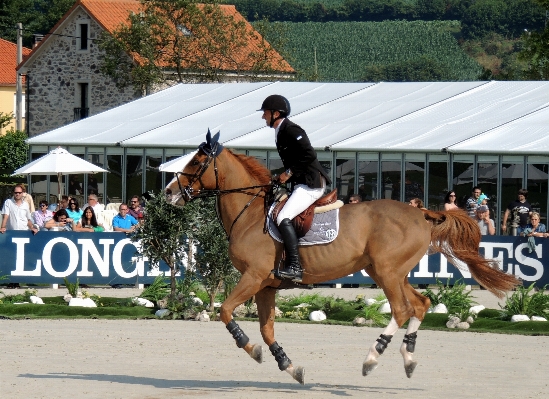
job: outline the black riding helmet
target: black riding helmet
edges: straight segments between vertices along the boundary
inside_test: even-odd
[[[257,111],[262,111],[269,110],[273,113],[271,115],[270,128],[274,125],[275,121],[279,119],[284,118],[290,115],[291,109],[289,101],[284,97],[280,95],[269,95],[263,102],[261,108]],[[273,118],[274,111],[278,111],[281,115],[277,118]]]

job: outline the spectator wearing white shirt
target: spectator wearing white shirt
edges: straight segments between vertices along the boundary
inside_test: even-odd
[[[2,224],[0,228],[0,233],[4,233],[8,230],[31,230],[35,235],[38,230],[33,224],[28,203],[22,200],[22,196],[24,192],[22,185],[16,185],[13,192],[14,197],[6,200],[3,207],[2,212],[3,215]]]

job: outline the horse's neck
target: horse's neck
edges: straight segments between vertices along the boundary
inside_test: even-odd
[[[246,210],[240,215],[242,211],[254,196],[256,193],[260,192],[261,188],[250,188],[237,193],[225,194],[221,196],[219,203],[221,218],[227,232],[229,232],[234,221],[238,218],[238,223],[234,224],[236,229],[238,224],[248,226],[256,221],[264,223],[259,215],[262,215],[264,205],[263,194],[261,194],[254,199]],[[220,190],[231,190],[262,185],[257,180],[253,178],[241,163],[234,158],[231,163],[224,170],[220,170]]]

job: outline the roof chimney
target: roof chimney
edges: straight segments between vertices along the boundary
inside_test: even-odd
[[[37,47],[40,42],[44,39],[44,35],[42,34],[33,34],[34,40],[33,44],[33,48]]]

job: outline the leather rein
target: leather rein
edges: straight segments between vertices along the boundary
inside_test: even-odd
[[[226,234],[228,242],[230,239],[233,228],[237,221],[253,202],[253,201],[259,197],[262,192],[266,193],[263,198],[267,199],[267,193],[264,189],[268,187],[273,187],[272,183],[261,185],[257,185],[225,190],[219,189],[219,180],[217,164],[217,158],[215,149],[208,154],[206,161],[201,163],[199,168],[193,175],[182,172],[175,173],[180,191],[185,201],[189,202],[199,198],[216,197],[216,215]],[[240,193],[253,196],[246,204],[233,221],[231,225],[228,234],[223,224],[220,213],[219,200],[221,196],[233,193]],[[216,189],[206,189],[194,190],[192,186],[198,181],[203,188],[204,186],[201,179],[213,161],[216,184]],[[184,176],[188,178],[189,182],[186,187],[182,187],[179,177]],[[247,191],[259,188],[257,193]]]

